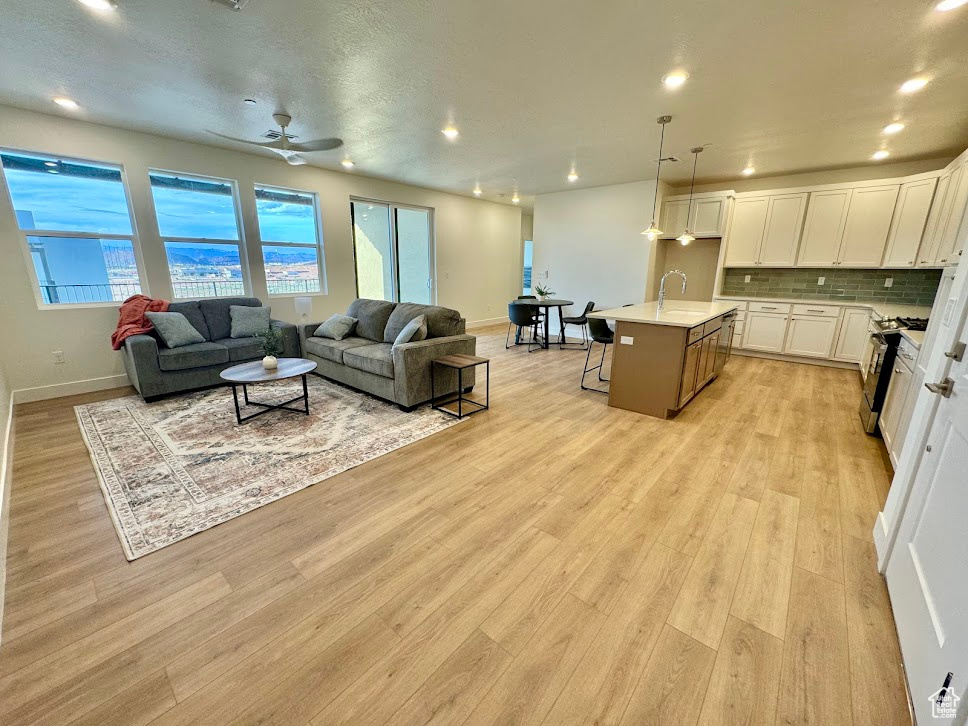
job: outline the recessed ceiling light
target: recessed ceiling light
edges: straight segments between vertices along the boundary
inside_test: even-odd
[[[82,4],[94,10],[101,12],[113,11],[113,10],[117,9],[117,3],[112,0],[77,0]]]
[[[481,187],[478,185],[476,185],[472,193],[476,196],[481,196],[483,192],[482,191]]]
[[[244,104],[252,106],[257,105],[257,101],[255,99],[247,98],[248,99],[244,99]]]
[[[340,163],[344,168],[349,169],[353,168],[355,165],[353,161],[349,159],[343,159]]]
[[[64,108],[71,110],[76,110],[79,108],[79,104],[72,99],[64,97],[56,97],[52,99],[54,103]]]
[[[58,174],[60,173],[59,170],[53,168],[49,168],[48,167],[47,172],[53,174]]]
[[[572,183],[576,182],[579,178],[579,176],[576,171],[577,170],[572,169],[568,175],[567,180]]]
[[[905,128],[905,124],[898,122],[893,123],[889,124],[883,128],[883,133],[890,135],[898,133]]]
[[[50,167],[55,167],[59,164],[58,163],[54,161],[48,161],[44,162],[45,166]]]
[[[927,84],[928,80],[924,78],[912,78],[901,85],[899,89],[901,93],[907,93],[907,94],[916,92],[924,88]]]
[[[667,88],[676,89],[680,87],[685,83],[689,76],[689,74],[683,71],[674,71],[663,76],[662,81]]]
[[[752,166],[747,166],[742,170],[742,174],[746,176],[749,176],[755,173],[756,169]]]
[[[968,0],[944,0],[934,7],[936,10],[942,12],[948,11],[959,7],[965,4]]]
[[[512,197],[511,201],[515,204],[519,204],[520,200],[519,196],[517,192],[515,192]]]
[[[889,157],[890,155],[889,151],[881,149],[877,151],[872,154],[871,159],[877,161],[885,159]]]
[[[459,130],[452,126],[448,126],[442,129],[442,133],[450,140],[455,140],[459,135]]]

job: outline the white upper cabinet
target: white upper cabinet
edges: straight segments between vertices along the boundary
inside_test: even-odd
[[[967,162],[955,168],[952,172],[948,193],[950,200],[942,211],[944,226],[941,232],[937,262],[941,265],[957,264],[964,241],[958,234],[968,198],[968,176],[964,173]]]
[[[944,228],[944,223],[942,219],[942,212],[948,197],[952,173],[950,169],[939,177],[922,240],[922,244],[919,250],[917,267],[934,267],[938,266],[939,251],[941,238]]]
[[[759,265],[774,267],[794,267],[808,193],[797,193],[754,197],[739,197],[735,200],[727,240],[727,248],[724,265],[728,267],[741,267]]]
[[[810,196],[804,229],[797,260],[797,265],[805,267],[828,267],[836,264],[846,225],[852,190],[847,188],[838,190],[815,192]]]
[[[879,267],[883,257],[899,192],[899,184],[874,187],[854,188],[850,202],[846,224],[841,245],[837,259],[837,264],[849,267]]]
[[[699,194],[693,197],[690,210],[689,196],[672,198],[663,201],[659,223],[663,238],[676,238],[688,228],[691,233],[697,237],[723,237],[726,218],[727,206],[731,193],[727,192]]]
[[[735,202],[726,242],[727,246],[724,263],[728,267],[747,267],[758,264],[760,247],[764,234],[770,198],[765,197],[738,197]]]
[[[698,198],[693,201],[690,223],[690,231],[696,236],[722,236],[724,232],[724,227],[726,207],[726,197],[713,197],[711,198]]]
[[[675,200],[663,201],[660,218],[660,229],[663,230],[663,237],[678,237],[686,228],[688,223],[689,207],[689,203],[688,199],[673,199]]]
[[[914,267],[918,259],[918,251],[921,245],[937,182],[933,177],[901,185],[883,261],[882,267],[895,268]]]

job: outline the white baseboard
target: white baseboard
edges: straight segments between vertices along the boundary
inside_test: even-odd
[[[859,364],[832,360],[768,353],[738,348],[734,347],[731,352],[737,355],[789,362],[828,367],[860,371]]]
[[[129,380],[126,374],[116,375],[37,387],[13,390],[12,399],[13,403],[18,404],[51,399],[60,397],[100,391],[129,385]]]
[[[4,610],[7,544],[9,532],[9,513],[10,491],[12,484],[13,430],[13,420],[14,402],[11,394],[7,411],[0,412],[0,416],[6,423],[3,439],[0,443],[0,633],[2,633],[2,625]]]
[[[502,323],[509,323],[508,319],[505,315],[501,317],[466,322],[466,330],[490,326]]]
[[[883,512],[879,512],[873,530],[873,536],[878,565],[878,569],[883,575],[887,563],[888,533],[889,535],[888,524]]]

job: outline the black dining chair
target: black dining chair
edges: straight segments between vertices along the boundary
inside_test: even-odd
[[[602,372],[605,357],[608,346],[614,343],[614,333],[605,320],[596,318],[587,318],[589,332],[591,339],[588,346],[581,383],[581,389],[604,393],[609,393],[608,389],[585,386],[585,376],[592,371],[597,371],[599,381],[607,383],[609,379],[603,377]],[[599,343],[603,345],[601,361],[598,365],[589,368],[590,356],[593,343]]]
[[[561,327],[559,339],[559,348],[566,348],[582,350],[588,350],[588,344],[587,329],[588,321],[587,314],[593,310],[595,305],[594,301],[589,301],[580,316],[561,317]],[[582,335],[582,344],[568,344],[565,333],[567,325],[573,325],[580,326]]]
[[[527,344],[528,348],[528,353],[532,351],[532,345],[537,345],[537,330],[539,319],[535,313],[535,309],[527,305],[509,303],[508,308],[509,326],[506,338],[506,349],[520,345],[520,336],[523,328],[530,328],[530,338]],[[510,336],[511,330],[516,327],[515,343],[510,345]]]

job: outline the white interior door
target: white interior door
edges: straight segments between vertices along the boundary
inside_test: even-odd
[[[964,724],[964,704],[960,716],[955,716],[959,701],[968,698],[968,523],[968,379],[967,358],[952,363],[948,376],[953,383],[950,396],[942,399],[928,435],[928,443],[900,524],[897,541],[888,563],[886,576],[918,724]],[[938,694],[948,677],[952,673],[947,692],[948,700],[939,707]],[[963,320],[956,340],[968,343]],[[941,714],[941,706],[950,708]]]

